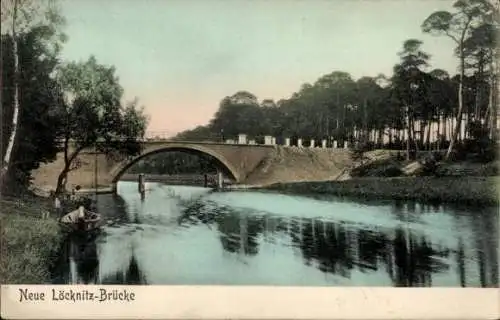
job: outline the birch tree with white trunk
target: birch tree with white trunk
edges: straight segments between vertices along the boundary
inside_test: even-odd
[[[20,72],[19,67],[19,59],[18,44],[19,36],[32,28],[47,24],[55,24],[60,25],[65,22],[58,13],[56,0],[1,0],[1,31],[2,35],[9,35],[12,39],[13,43],[12,47],[14,60],[14,107],[10,134],[6,150],[3,154],[0,177],[2,184],[8,172],[11,164],[13,151],[16,145],[17,135],[21,110],[20,102],[19,77]]]

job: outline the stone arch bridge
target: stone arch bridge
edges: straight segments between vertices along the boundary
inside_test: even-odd
[[[139,155],[116,160],[109,159],[103,154],[97,153],[93,150],[83,150],[78,158],[79,164],[78,169],[71,171],[68,176],[68,187],[79,185],[86,187],[95,186],[112,188],[116,191],[116,184],[120,178],[133,164],[146,157],[156,153],[172,151],[180,151],[198,154],[205,154],[214,158],[231,176],[229,178],[240,184],[274,149],[274,145],[229,144],[230,143],[171,141],[144,141],[142,150]],[[62,153],[56,160],[39,168],[33,175],[35,185],[53,187],[64,165]]]

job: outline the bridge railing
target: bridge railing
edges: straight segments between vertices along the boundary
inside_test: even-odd
[[[232,138],[222,138],[218,141],[211,141],[207,140],[203,141],[181,141],[172,139],[172,135],[168,132],[149,131],[142,140],[145,142],[165,142],[188,143],[204,143],[243,145],[258,145],[275,146],[296,147],[300,148],[304,147],[317,148],[336,148],[334,149],[348,148],[348,141],[337,141],[332,138],[319,141],[312,139],[303,139],[301,138],[295,139],[293,144],[291,138],[279,138],[269,135],[260,136],[250,140],[246,134],[240,134],[236,137]]]
[[[192,143],[209,144],[255,145],[276,146],[281,146],[295,148],[311,148],[334,149],[347,149],[352,147],[352,142],[346,139],[332,137],[325,137],[321,139],[294,137],[277,137],[270,135],[265,135],[251,138],[246,134],[240,134],[235,137],[222,137],[217,141],[186,141],[174,140],[172,134],[167,131],[148,131],[144,138],[140,140],[145,143],[152,142]],[[386,148],[393,149],[400,145],[404,145],[406,139],[404,130],[398,130],[386,128],[382,135],[374,130],[369,131],[367,138],[371,149],[380,148]],[[437,140],[439,136],[437,132],[432,132],[430,142],[432,144],[438,144]],[[362,135],[360,130],[355,130],[353,135],[350,140],[358,140]]]

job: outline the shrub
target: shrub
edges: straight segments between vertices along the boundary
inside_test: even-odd
[[[362,142],[358,141],[359,142],[355,142],[354,146],[351,150],[350,152],[350,156],[352,161],[358,161],[364,159],[364,153],[370,150],[371,146],[369,143]]]
[[[470,123],[469,128],[469,132],[472,139],[465,140],[461,150],[460,151],[465,154],[470,153],[474,154],[476,159],[481,162],[489,162],[495,160],[497,156],[497,144],[495,140],[489,137],[489,130],[485,125],[478,121]],[[462,155],[458,155],[459,158],[464,156]]]
[[[94,202],[91,197],[85,196],[80,196],[75,199],[76,200],[67,199],[67,198],[62,200],[61,202],[63,208],[65,212],[69,212],[77,209],[81,206],[89,210],[94,210]]]
[[[422,163],[422,168],[420,172],[420,175],[423,176],[434,176],[438,175],[437,168],[438,170],[438,167],[437,162],[433,161],[425,161],[423,162]]]
[[[350,174],[353,177],[392,177],[401,176],[403,173],[398,163],[388,160],[378,160],[358,167],[352,170]]]

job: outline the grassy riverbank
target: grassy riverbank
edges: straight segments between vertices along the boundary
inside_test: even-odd
[[[281,184],[274,184],[262,188],[265,189],[291,193],[306,194],[329,194],[339,196],[349,196],[361,198],[412,200],[427,202],[442,202],[493,205],[498,204],[498,193],[497,188],[500,178],[496,177],[395,177],[391,178],[369,177],[339,181],[301,182]]]
[[[50,282],[50,267],[56,255],[62,236],[55,217],[42,218],[43,213],[49,211],[49,205],[46,199],[35,197],[27,198],[9,198],[0,200],[1,240],[0,276],[2,283],[17,284],[42,284]]]

